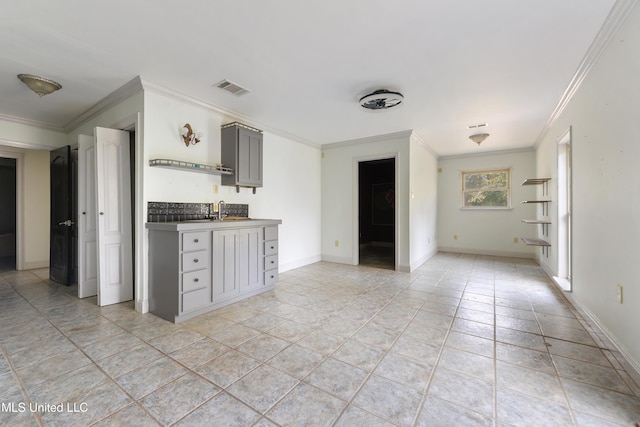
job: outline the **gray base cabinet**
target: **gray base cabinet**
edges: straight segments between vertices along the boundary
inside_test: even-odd
[[[264,253],[263,249],[264,233],[264,227],[235,230],[227,230],[213,231],[213,248],[214,270],[213,276],[214,290],[214,298],[219,301],[235,297],[245,292],[264,288]]]
[[[265,235],[264,248],[264,282],[265,286],[273,286],[278,280],[278,226],[270,226],[264,228]]]
[[[150,294],[149,303],[151,312],[163,318],[176,323],[181,321],[273,288],[278,278],[278,225],[263,226],[181,231],[153,230],[149,231],[149,284]]]

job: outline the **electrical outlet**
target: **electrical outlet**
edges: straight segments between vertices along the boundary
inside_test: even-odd
[[[455,240],[458,240],[458,235],[457,234],[453,236],[454,241]]]
[[[214,194],[218,194],[218,186],[219,185],[215,184],[213,186],[213,192]]]
[[[518,237],[514,237],[513,240],[514,244],[517,244],[519,241]]]
[[[335,247],[339,247],[339,240],[335,240]]]
[[[622,304],[623,302],[623,286],[620,284],[618,284],[617,287],[617,298],[619,303]]]

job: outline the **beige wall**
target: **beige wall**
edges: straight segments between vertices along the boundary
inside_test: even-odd
[[[4,146],[0,144],[0,157],[16,158],[17,196],[17,230],[16,230],[17,269],[28,269],[48,267],[49,263],[49,214],[50,206],[49,187],[49,150],[33,150]]]
[[[24,154],[22,175],[23,179],[23,190],[22,194],[23,212],[22,219],[23,247],[22,268],[26,269],[47,267],[49,263],[50,203],[49,151],[33,150],[26,150]]]

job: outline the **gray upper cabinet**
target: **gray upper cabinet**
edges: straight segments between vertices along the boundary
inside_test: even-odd
[[[222,185],[236,186],[238,190],[240,186],[253,188],[262,187],[263,181],[263,135],[260,130],[254,129],[238,123],[233,123],[222,127],[221,150],[221,159],[224,166],[233,170],[233,174],[229,175],[222,175],[221,181]]]

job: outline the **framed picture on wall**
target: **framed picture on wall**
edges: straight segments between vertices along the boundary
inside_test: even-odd
[[[385,183],[381,184],[372,184],[372,225],[394,225],[395,203],[395,192],[393,183]]]

